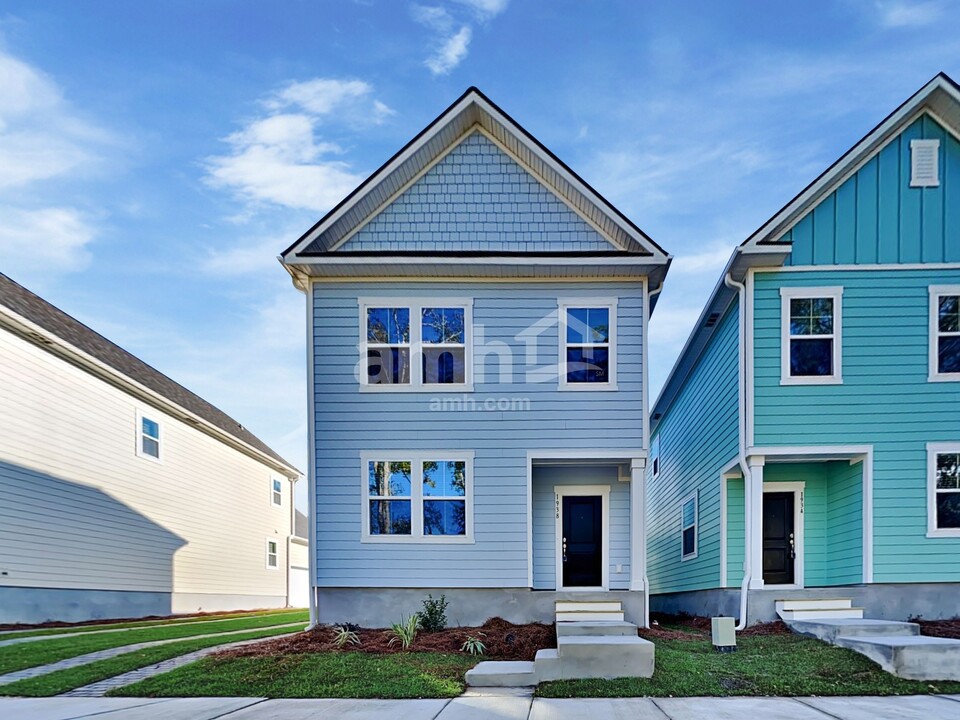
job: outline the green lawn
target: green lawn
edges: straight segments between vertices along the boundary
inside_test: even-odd
[[[654,677],[647,679],[633,679],[560,681],[540,684],[537,696],[553,698],[582,697],[638,697],[730,696],[737,695],[772,696],[898,695],[960,692],[960,682],[923,682],[903,680],[886,673],[877,665],[855,652],[796,635],[779,635],[737,638],[738,651],[730,654],[717,654],[701,633],[690,640],[656,640],[656,661]]]
[[[112,696],[168,697],[213,696],[251,696],[280,698],[445,698],[458,696],[465,689],[464,674],[481,659],[464,655],[437,653],[400,653],[385,655],[344,652],[289,655],[273,657],[207,658],[175,670],[111,692]]]
[[[0,695],[35,697],[47,697],[57,695],[79,687],[201,649],[225,643],[271,637],[296,630],[302,630],[304,626],[294,628],[268,628],[235,635],[225,638],[212,638],[185,640],[132,652],[104,660],[0,686]]]
[[[158,640],[181,638],[204,634],[254,629],[301,621],[307,622],[308,612],[303,610],[298,612],[238,619],[221,622],[198,622],[189,624],[132,629],[115,633],[80,634],[75,637],[45,640],[0,647],[0,675],[19,670],[46,664],[96,651],[137,643]]]
[[[173,624],[203,622],[244,618],[293,614],[297,620],[304,610],[296,609],[282,609],[278,610],[247,612],[241,612],[209,616],[187,616],[157,620],[132,621],[121,623],[107,623],[48,628],[41,628],[32,630],[0,632],[0,641],[26,637],[66,634],[102,632],[108,630],[162,626]]]

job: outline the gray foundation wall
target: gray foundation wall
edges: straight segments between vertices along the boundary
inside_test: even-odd
[[[0,623],[7,624],[19,623],[30,624],[51,621],[78,622],[101,619],[142,617],[152,615],[172,615],[172,593],[152,592],[34,588],[10,587],[0,587]]]
[[[659,594],[651,595],[650,602],[650,614],[683,615],[706,617],[724,616],[731,617],[739,617],[740,594],[738,590],[726,589],[713,589],[678,593]]]
[[[495,616],[517,624],[535,622],[553,623],[555,619],[555,601],[621,601],[626,621],[642,625],[644,608],[644,593],[630,591],[584,592],[533,591],[526,588],[485,589],[449,588],[444,589],[428,588],[418,589],[396,588],[319,588],[318,593],[318,616],[321,623],[340,623],[347,622],[373,628],[386,627],[422,609],[422,602],[431,593],[435,599],[444,594],[448,602],[447,614],[449,626],[476,626]]]

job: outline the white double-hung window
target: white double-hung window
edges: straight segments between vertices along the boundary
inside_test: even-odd
[[[138,412],[136,417],[137,437],[136,451],[138,456],[151,460],[160,461],[161,457],[161,423],[154,417]]]
[[[927,443],[928,463],[928,536],[960,537],[960,442]]]
[[[617,304],[615,300],[602,300],[574,299],[559,302],[559,334],[560,340],[559,377],[561,389],[593,390],[616,390],[616,318]]]
[[[470,390],[472,385],[471,348],[472,300],[431,299],[414,302],[394,299],[366,299],[360,301],[361,329],[361,365],[359,372],[361,387],[366,390],[379,391]]]
[[[960,286],[931,286],[929,291],[930,295],[929,350],[929,380],[934,381],[960,381]]]
[[[842,354],[841,311],[842,287],[819,288],[793,287],[781,289],[781,384],[838,384],[842,382]]]
[[[472,453],[436,451],[418,452],[365,453],[361,461],[364,504],[362,511],[362,541],[367,542],[472,542]]]

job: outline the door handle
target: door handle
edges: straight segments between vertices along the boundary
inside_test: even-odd
[[[796,560],[795,542],[794,533],[790,533],[789,537],[790,549],[791,560]]]
[[[562,540],[562,562],[565,563],[567,562],[567,539],[564,537]]]

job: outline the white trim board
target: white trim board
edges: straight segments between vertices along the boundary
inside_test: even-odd
[[[780,349],[781,353],[781,374],[780,385],[825,385],[842,384],[842,305],[843,287],[838,286],[830,287],[780,287],[781,315]],[[793,336],[791,332],[791,304],[794,299],[828,299],[832,301],[833,313],[831,320],[832,333],[820,335],[805,335]],[[830,375],[795,376],[791,372],[791,358],[792,342],[795,338],[800,341],[819,339],[831,339],[832,371]]]
[[[554,487],[555,503],[555,585],[557,591],[609,591],[609,565],[610,505],[609,498],[611,489],[609,485],[585,485],[581,486],[563,485],[558,485]],[[563,584],[563,555],[562,551],[563,535],[563,518],[562,514],[563,500],[565,496],[601,497],[602,519],[601,587],[580,587],[576,586],[568,587]]]

